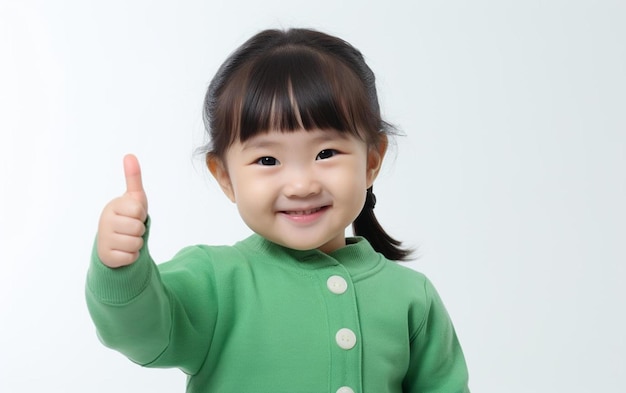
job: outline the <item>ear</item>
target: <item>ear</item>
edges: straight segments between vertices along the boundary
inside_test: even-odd
[[[231,180],[226,167],[223,161],[217,157],[207,153],[206,162],[207,166],[209,170],[213,176],[217,181],[225,194],[234,204],[235,202],[235,196],[234,191]]]
[[[372,146],[368,149],[367,164],[367,171],[366,176],[367,188],[371,187],[379,172],[381,168],[383,160],[387,150],[388,144],[388,139],[386,135],[382,134],[379,141],[377,145]]]

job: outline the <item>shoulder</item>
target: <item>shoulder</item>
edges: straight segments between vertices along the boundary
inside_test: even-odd
[[[171,259],[158,265],[160,272],[164,274],[175,272],[188,272],[196,274],[202,272],[213,272],[235,270],[246,267],[253,264],[253,261],[257,261],[268,257],[260,248],[259,250],[259,242],[255,235],[231,245],[207,245],[201,244],[189,246],[182,249]]]
[[[420,293],[425,294],[425,288],[432,285],[430,281],[426,275],[414,269],[403,262],[392,261],[385,259],[382,264],[380,274],[395,283],[401,288],[406,288],[412,292],[410,293]]]
[[[244,260],[239,250],[234,246],[217,246],[203,245],[199,244],[185,247],[175,254],[170,260],[161,263],[158,265],[160,272],[169,272],[179,270],[213,270],[218,262],[222,265],[228,265],[235,264],[239,261]]]
[[[386,283],[386,288],[391,288],[395,296],[399,296],[406,300],[413,314],[419,320],[425,318],[433,307],[439,308],[443,306],[438,293],[435,287],[429,278],[424,274],[405,264],[393,261],[386,260],[379,274]]]

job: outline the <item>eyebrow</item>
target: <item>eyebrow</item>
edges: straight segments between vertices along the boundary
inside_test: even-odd
[[[260,134],[249,139],[242,144],[242,151],[257,148],[265,148],[274,147],[281,144],[281,142],[277,140],[280,137],[266,137],[266,134]],[[311,141],[312,143],[330,141],[338,139],[342,139],[344,140],[348,138],[348,133],[331,130],[321,130]]]
[[[265,138],[253,137],[242,143],[242,151],[258,148],[266,148],[275,146],[281,144],[277,141],[269,140]]]

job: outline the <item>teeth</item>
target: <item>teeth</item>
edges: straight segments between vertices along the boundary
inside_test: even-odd
[[[314,209],[305,210],[299,211],[292,211],[286,212],[290,215],[308,215],[316,212],[322,209],[320,208],[316,208]]]

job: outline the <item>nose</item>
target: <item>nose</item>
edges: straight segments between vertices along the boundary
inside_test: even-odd
[[[287,177],[284,186],[284,195],[291,198],[303,198],[315,195],[320,193],[322,189],[321,183],[311,168],[305,168],[293,168],[287,173]]]

